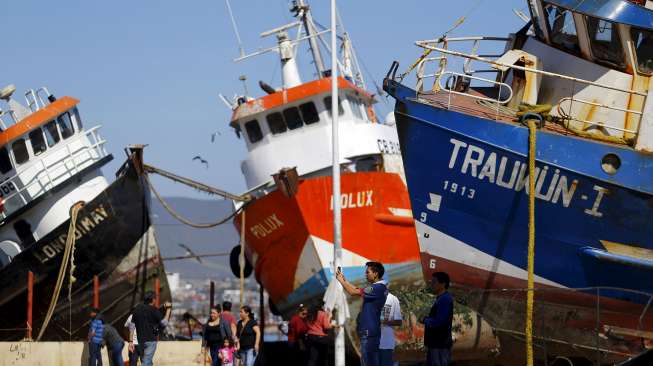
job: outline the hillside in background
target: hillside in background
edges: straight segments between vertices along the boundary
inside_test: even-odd
[[[226,223],[216,227],[207,229],[196,229],[183,224],[170,215],[156,198],[152,196],[152,217],[155,227],[157,240],[163,257],[183,256],[187,254],[185,250],[179,246],[180,243],[189,247],[195,254],[222,253],[229,253],[234,246],[238,244],[239,238],[231,220]],[[199,199],[180,197],[166,197],[165,199],[169,206],[173,207],[179,214],[193,222],[200,223],[209,223],[216,222],[233,212],[233,206],[231,201],[218,199]],[[182,278],[205,278],[220,279],[226,276],[233,276],[229,267],[228,256],[218,257],[202,258],[203,265],[194,260],[173,260],[165,261],[165,268],[167,272],[179,272]]]

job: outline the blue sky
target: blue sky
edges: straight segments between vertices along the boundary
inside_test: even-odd
[[[244,91],[238,75],[247,75],[250,94],[262,96],[256,82],[263,80],[277,87],[280,82],[280,70],[275,53],[236,63],[232,60],[239,53],[224,0],[154,1],[21,0],[4,2],[0,11],[0,23],[4,27],[1,85],[16,84],[20,96],[27,89],[45,85],[56,95],[71,95],[81,100],[80,108],[86,126],[103,124],[102,132],[115,159],[103,172],[110,178],[124,158],[123,148],[130,143],[150,144],[144,154],[147,163],[235,192],[242,192],[245,187],[239,164],[245,155],[244,141],[238,140],[228,126],[230,112],[218,97],[219,92],[229,97]],[[417,58],[419,51],[413,44],[415,40],[433,38],[443,33],[462,15],[469,14],[466,21],[453,35],[484,35],[503,36],[518,29],[524,23],[512,13],[515,8],[527,13],[525,0],[401,0],[339,0],[338,5],[345,25],[368,72],[365,76],[369,89],[373,90],[372,78],[380,84],[392,60],[399,60],[402,70]],[[262,40],[258,33],[292,21],[286,0],[231,0],[246,52],[273,45],[273,36]],[[329,0],[309,0],[316,21],[329,26]],[[196,196],[195,192],[176,184],[157,180],[156,184],[164,195]],[[314,78],[307,47],[298,52],[303,81]],[[378,110],[384,114],[392,110],[392,99],[380,102]],[[197,154],[209,161],[209,169],[191,160]],[[211,144],[211,133],[221,132]]]

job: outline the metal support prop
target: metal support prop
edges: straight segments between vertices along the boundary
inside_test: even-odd
[[[157,277],[154,282],[155,303],[156,308],[160,307],[160,279]]]
[[[26,339],[31,340],[32,338],[32,328],[33,320],[32,322],[33,300],[33,295],[34,275],[32,271],[28,271],[27,286],[27,306],[26,335]]]
[[[341,267],[342,261],[341,199],[339,149],[339,142],[338,117],[339,113],[338,80],[337,55],[338,51],[337,44],[337,15],[336,0],[331,0],[331,80],[332,91],[331,95],[332,137],[332,184],[333,188],[332,192],[333,208],[334,238],[334,258],[332,271],[333,275],[332,281],[335,281],[335,274],[338,267]],[[343,324],[339,324],[340,326],[335,329],[335,366],[345,366],[345,337]],[[336,307],[338,314],[338,321],[342,318],[343,311],[338,304]],[[342,285],[338,283],[338,291],[343,291]]]
[[[99,309],[100,305],[99,294],[100,285],[99,284],[99,279],[97,275],[96,274],[93,278],[93,307]]]
[[[265,295],[263,286],[259,284],[259,302],[260,322],[260,326],[259,324],[261,334],[260,337],[261,341],[259,345],[259,356],[263,351],[264,345],[265,325],[266,320],[265,313],[265,299],[264,295]]]
[[[215,305],[215,283],[214,281],[210,281],[210,303],[209,314],[211,310]]]

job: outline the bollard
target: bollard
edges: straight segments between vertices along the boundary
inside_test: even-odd
[[[31,341],[32,337],[32,319],[33,297],[33,293],[34,275],[32,271],[28,271],[27,290],[27,316],[26,327],[27,329],[26,334],[26,338]]]
[[[215,285],[214,281],[210,281],[210,304],[209,312],[210,314],[210,310],[215,306]]]
[[[99,294],[100,286],[99,282],[99,278],[96,274],[93,278],[93,307],[99,309],[100,307]]]
[[[155,279],[154,289],[155,293],[155,305],[157,308],[160,307],[160,280],[158,277],[156,278]]]

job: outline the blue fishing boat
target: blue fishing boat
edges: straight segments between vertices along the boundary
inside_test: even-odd
[[[434,271],[449,271],[457,299],[470,305],[491,324],[505,345],[524,341],[528,268],[529,218],[534,219],[534,317],[533,338],[538,359],[564,357],[600,364],[615,363],[653,346],[653,118],[653,10],[653,1],[639,0],[529,0],[530,17],[524,27],[506,37],[443,37],[415,42],[424,53],[402,74],[394,62],[384,82],[384,89],[396,99],[395,114],[408,188],[419,240],[423,271],[427,280]],[[535,196],[535,211],[529,215],[529,196]],[[529,154],[529,138],[534,144],[533,154]]]

